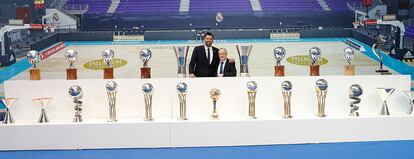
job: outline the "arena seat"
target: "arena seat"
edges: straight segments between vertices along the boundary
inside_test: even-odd
[[[126,14],[148,15],[177,15],[179,11],[180,0],[170,0],[166,1],[162,0],[121,0],[119,4],[115,13]]]
[[[99,14],[106,13],[111,3],[111,0],[71,0],[67,1],[64,7],[67,10],[76,10],[85,9],[86,6],[90,7],[89,8],[87,14]]]

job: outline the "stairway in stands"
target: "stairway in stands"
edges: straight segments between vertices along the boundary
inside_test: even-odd
[[[325,0],[317,0],[320,5],[321,6],[323,10],[328,11],[330,11],[331,10],[329,6]]]
[[[116,10],[120,2],[120,0],[112,0],[111,4],[108,9],[107,12],[108,13],[115,13]]]

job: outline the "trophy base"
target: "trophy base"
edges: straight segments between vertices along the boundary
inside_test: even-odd
[[[250,77],[249,73],[240,73],[240,76],[243,77]]]
[[[67,80],[77,80],[77,69],[75,68],[68,68],[67,70],[66,68]]]
[[[326,115],[324,114],[317,114],[317,117],[326,117]]]
[[[379,75],[391,75],[391,74],[388,70],[379,69],[379,70],[374,71],[381,74]]]
[[[314,65],[316,66],[310,66],[310,76],[319,76],[320,74],[320,69],[319,65]]]
[[[355,74],[355,65],[347,65],[345,66],[344,67],[344,75],[347,76],[354,76]]]
[[[14,119],[12,117],[9,109],[7,107],[6,110],[4,118],[2,122],[4,124],[10,124],[14,123]]]
[[[274,66],[275,71],[274,75],[275,73],[275,76],[284,76],[285,74],[284,73],[285,71],[284,70],[285,66]]]
[[[141,78],[151,78],[151,68],[147,67],[142,67],[141,69],[140,67],[141,74]]]
[[[186,74],[177,74],[177,78],[186,78],[187,77]]]
[[[248,119],[257,119],[257,117],[255,116],[249,116]]]
[[[389,116],[390,114],[388,107],[385,102],[383,107],[382,107],[380,115],[382,115]]]
[[[180,117],[176,119],[180,120],[188,120],[188,118],[184,117]]]
[[[214,120],[218,120],[219,119],[219,115],[216,109],[213,109],[213,113],[211,115],[211,119]]]
[[[153,121],[155,119],[151,118],[145,118],[142,120],[147,121]]]
[[[82,117],[74,117],[73,122],[76,122],[74,123],[79,122],[83,122],[83,121]]]
[[[41,78],[40,71],[41,70],[37,68],[34,68],[30,69],[30,80],[40,80]]]
[[[107,122],[117,122],[117,119],[108,119]]]
[[[104,68],[104,79],[114,79],[114,69],[112,68]]]
[[[351,112],[349,115],[352,117],[359,117],[359,113],[357,112]]]
[[[290,115],[284,115],[281,117],[288,119],[288,118],[292,118],[292,116]]]
[[[41,114],[39,118],[38,123],[48,123],[49,121],[48,117],[47,117],[45,109],[42,109],[41,112]]]

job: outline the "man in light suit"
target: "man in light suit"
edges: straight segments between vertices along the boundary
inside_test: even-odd
[[[205,35],[204,41],[204,45],[196,46],[193,51],[191,59],[189,65],[189,75],[191,78],[198,77],[215,77],[216,71],[216,67],[219,63],[218,50],[217,48],[212,46],[213,41],[214,37],[212,33],[208,32]]]
[[[234,62],[230,62],[230,61],[227,57],[227,51],[225,48],[221,48],[220,50],[219,48],[219,58],[220,60],[216,68],[216,76],[219,77],[235,77],[237,73],[236,67]]]

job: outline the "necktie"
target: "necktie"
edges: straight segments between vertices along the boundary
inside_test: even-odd
[[[208,54],[207,52],[208,56],[207,54],[208,62],[210,65],[210,48],[208,48]]]
[[[223,64],[225,63],[221,62],[220,63],[220,72],[219,70],[220,74],[223,74]]]

